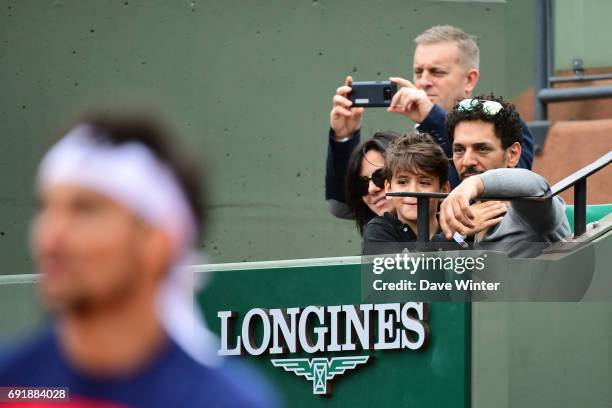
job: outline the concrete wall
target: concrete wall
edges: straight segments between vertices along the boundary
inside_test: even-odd
[[[584,68],[603,67],[612,67],[612,55],[609,51],[610,25],[610,16],[612,12],[612,3],[606,0],[554,0],[555,15],[554,19],[555,51],[554,66],[556,70],[572,69],[573,58],[583,58]]]

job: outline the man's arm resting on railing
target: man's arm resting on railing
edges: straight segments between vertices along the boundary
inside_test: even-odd
[[[483,190],[481,195],[512,198],[521,197],[544,197],[550,195],[551,190],[547,181],[540,175],[529,170],[513,168],[490,170],[478,176],[482,180]],[[510,205],[514,213],[537,231],[548,231],[566,220],[565,211],[565,203],[558,197],[551,197],[542,201],[512,200]]]
[[[564,202],[558,198],[550,198],[539,201],[516,200],[517,197],[544,197],[550,194],[550,187],[544,178],[528,169],[493,169],[481,174],[467,178],[444,200],[441,206],[439,221],[446,236],[449,240],[456,231],[464,236],[468,230],[474,227],[474,215],[470,207],[470,201],[482,196],[512,199],[508,213],[518,217],[537,231],[548,231],[565,222]]]

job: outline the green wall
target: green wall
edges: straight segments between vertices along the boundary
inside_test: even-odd
[[[572,68],[572,59],[577,58],[582,58],[585,68],[612,67],[612,54],[610,50],[609,41],[611,32],[610,23],[610,17],[612,13],[612,2],[605,0],[555,0],[554,7],[554,21],[555,53],[554,64],[556,70],[566,70]]]
[[[586,407],[584,408],[612,407],[612,389],[609,385],[612,380],[612,349],[609,342],[612,337],[612,305],[608,303],[482,303],[473,305],[472,356],[473,408]]]

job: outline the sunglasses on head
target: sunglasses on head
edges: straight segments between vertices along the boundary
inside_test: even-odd
[[[369,190],[369,182],[372,181],[376,186],[380,188],[384,188],[385,178],[381,167],[372,173],[371,177],[360,176],[357,178],[356,189],[357,193],[361,196],[367,195]]]
[[[468,112],[480,107],[481,111],[488,116],[494,116],[504,108],[499,102],[495,101],[474,99],[469,98],[463,100],[458,103],[457,110],[461,112]]]

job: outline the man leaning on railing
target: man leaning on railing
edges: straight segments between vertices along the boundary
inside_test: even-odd
[[[469,203],[483,195],[505,198],[522,197],[544,197],[550,195],[550,187],[543,177],[529,170],[515,168],[521,155],[521,120],[514,106],[492,96],[482,97],[460,101],[447,116],[446,125],[453,150],[453,161],[462,182],[442,202],[439,218],[440,225],[448,240],[456,233],[463,234],[473,227],[473,216]],[[509,203],[507,212],[500,223],[477,234],[474,240],[476,247],[488,247],[492,244],[503,245],[497,247],[511,256],[527,257],[537,255],[542,248],[534,243],[548,244],[562,240],[571,234],[565,213],[565,204],[559,196],[544,200],[514,200]]]

